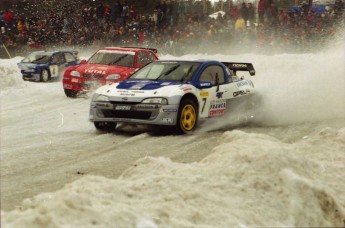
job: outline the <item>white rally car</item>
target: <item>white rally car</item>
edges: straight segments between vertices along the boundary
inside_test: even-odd
[[[118,123],[174,126],[178,132],[183,134],[193,132],[200,121],[211,117],[223,115],[234,109],[235,105],[250,103],[249,99],[254,94],[254,86],[252,81],[244,77],[238,78],[237,71],[242,71],[247,72],[251,76],[255,75],[255,71],[251,63],[220,62],[212,60],[176,61],[159,60],[151,63],[138,70],[126,80],[121,82],[103,86],[99,88],[94,92],[90,106],[90,112],[89,117],[90,121],[94,123],[96,129],[103,131],[114,131]]]

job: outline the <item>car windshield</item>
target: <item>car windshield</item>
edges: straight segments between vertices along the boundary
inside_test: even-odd
[[[31,63],[45,64],[49,62],[51,60],[52,54],[50,53],[38,52],[34,52],[30,54],[27,57],[22,60],[22,62]]]
[[[153,62],[147,65],[136,72],[131,76],[130,75],[130,79],[156,80],[161,80],[182,81],[187,81],[191,80],[193,75],[196,70],[200,65],[200,63],[190,62],[157,62]]]
[[[93,64],[97,64],[112,65],[130,67],[134,67],[134,53],[130,52],[118,52],[101,50],[92,56],[88,61],[88,63]]]

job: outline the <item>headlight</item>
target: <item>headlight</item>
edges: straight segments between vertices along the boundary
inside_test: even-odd
[[[111,74],[107,76],[106,79],[107,80],[115,80],[120,79],[121,76],[118,74]]]
[[[93,97],[93,101],[98,102],[109,102],[109,100],[108,96],[102,95],[96,95]]]
[[[167,99],[165,98],[150,98],[143,100],[142,103],[148,103],[167,105],[168,103]]]
[[[77,71],[71,71],[70,74],[71,76],[80,77],[80,73]]]

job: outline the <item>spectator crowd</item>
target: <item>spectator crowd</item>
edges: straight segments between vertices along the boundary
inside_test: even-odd
[[[157,48],[163,54],[182,55],[190,52],[207,53],[226,52],[230,53],[252,51],[265,52],[269,51],[298,52],[308,52],[317,50],[320,46],[324,45],[342,29],[344,29],[344,5],[343,0],[336,0],[330,9],[310,6],[305,2],[301,5],[284,9],[279,9],[273,0],[250,1],[226,1],[224,5],[215,6],[203,4],[200,10],[192,12],[194,1],[174,0],[160,0],[152,12],[148,13],[139,12],[134,4],[130,5],[125,1],[115,1],[112,5],[100,4],[98,6],[86,5],[75,7],[62,6],[58,9],[52,10],[44,17],[28,17],[24,15],[17,15],[9,10],[0,13],[1,41],[0,45],[5,46],[13,55],[25,53],[50,47],[70,47],[76,49],[107,46],[140,46]],[[217,13],[211,15],[212,11]]]

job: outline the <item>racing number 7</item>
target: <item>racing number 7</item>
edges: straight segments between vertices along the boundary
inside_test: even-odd
[[[203,113],[205,106],[207,98],[202,98],[203,102],[204,102],[202,108],[202,112],[200,113]]]

